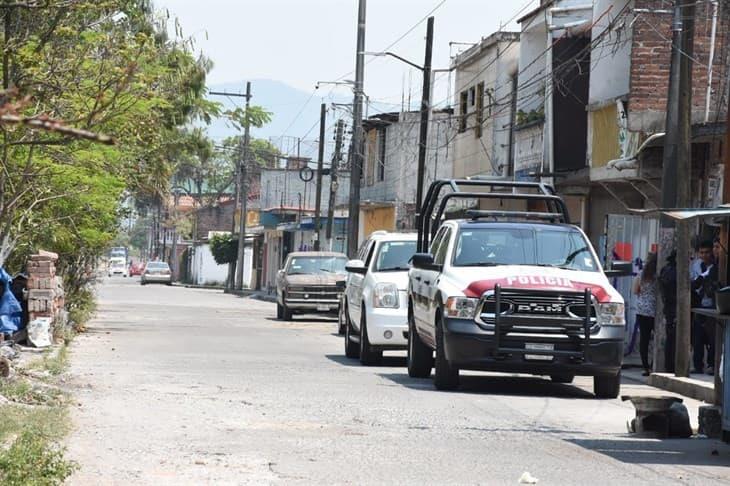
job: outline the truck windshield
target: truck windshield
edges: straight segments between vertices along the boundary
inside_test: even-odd
[[[376,272],[397,271],[408,271],[410,267],[409,262],[410,259],[416,251],[416,241],[392,241],[388,242],[384,242],[380,245],[374,271]]]
[[[599,271],[590,245],[578,230],[555,230],[548,227],[510,228],[484,228],[464,228],[458,236],[453,259],[453,266],[527,265],[551,267],[582,271]]]
[[[342,274],[346,273],[345,267],[347,259],[340,257],[293,257],[290,263],[287,271],[287,275],[312,274],[333,273]]]

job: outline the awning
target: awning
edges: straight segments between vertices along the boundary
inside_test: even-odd
[[[717,218],[730,218],[730,205],[722,205],[715,208],[663,208],[641,209],[629,209],[630,212],[639,215],[652,215],[660,213],[676,220],[686,221],[694,219]]]

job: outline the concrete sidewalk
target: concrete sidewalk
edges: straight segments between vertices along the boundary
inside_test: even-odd
[[[643,371],[641,368],[623,368],[622,375],[627,379],[686,397],[712,404],[714,400],[714,377],[709,375],[692,375],[688,378],[678,377],[671,373],[653,373],[647,377],[642,375]]]

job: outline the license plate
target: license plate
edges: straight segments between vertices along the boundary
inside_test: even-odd
[[[318,305],[317,308],[318,312],[319,311],[325,312],[330,310],[330,307],[327,305]]]
[[[525,343],[525,350],[540,351],[554,351],[554,344],[550,343]],[[554,357],[551,355],[545,355],[525,354],[525,360],[534,360],[551,361]]]

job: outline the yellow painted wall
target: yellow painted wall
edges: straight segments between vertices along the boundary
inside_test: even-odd
[[[619,135],[618,116],[616,104],[611,104],[601,109],[591,112],[592,122],[592,152],[591,156],[592,162],[591,167],[603,167],[610,161],[620,157]]]
[[[363,221],[363,233],[366,238],[375,231],[381,230],[394,231],[396,227],[395,214],[395,207],[386,207],[384,208],[363,209],[362,213]]]
[[[246,224],[248,228],[260,225],[260,214],[258,210],[248,210],[247,213]],[[235,223],[237,229],[240,222],[240,214],[241,212],[239,208],[235,215]]]

